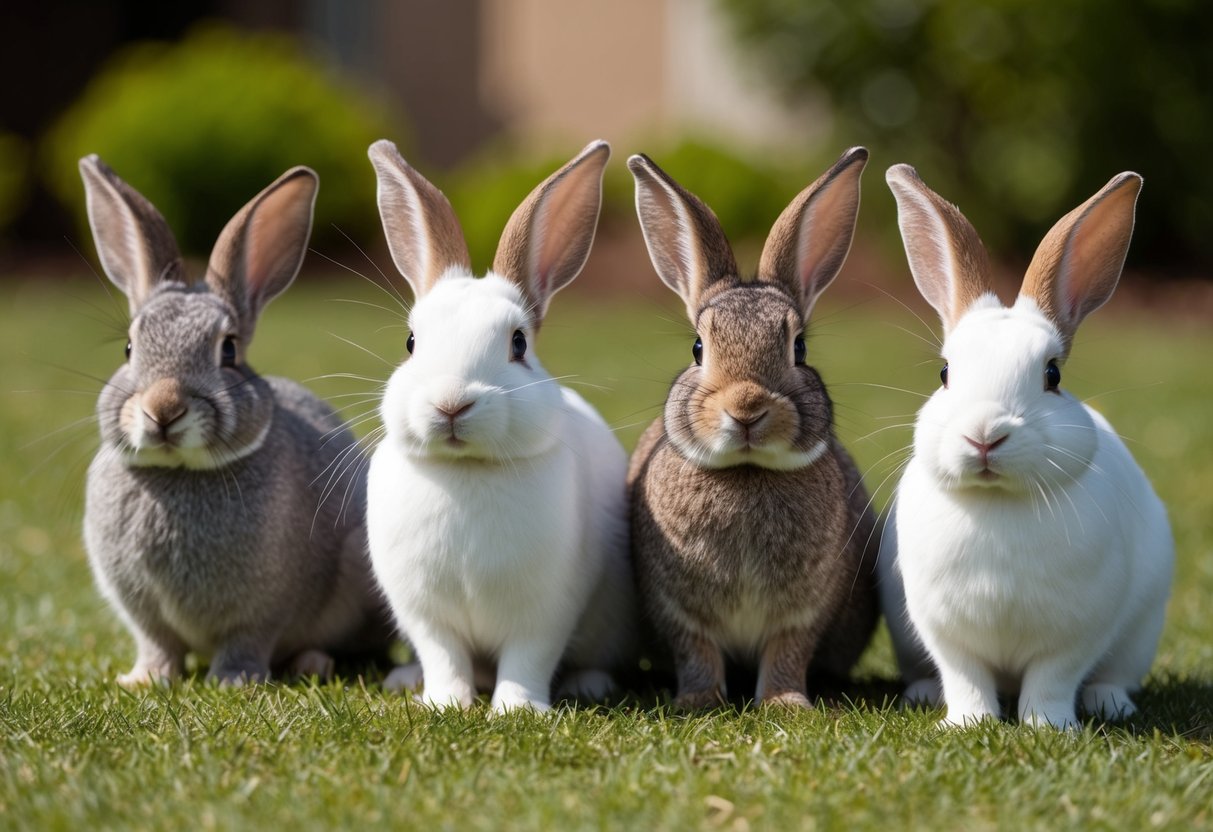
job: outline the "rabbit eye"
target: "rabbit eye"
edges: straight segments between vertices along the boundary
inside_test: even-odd
[[[410,332],[406,342],[406,347],[407,351],[410,355],[413,354],[415,347],[415,338],[414,334]]]
[[[221,367],[236,367],[237,353],[236,341],[233,336],[228,336],[224,338],[221,347]]]
[[[940,378],[944,388],[948,388],[948,366],[946,363],[940,372]]]
[[[124,353],[126,360],[130,359],[132,352],[132,344],[129,339],[126,343]]]
[[[702,361],[703,347],[701,338],[697,338],[694,343],[692,349],[692,354],[696,365],[701,365]]]
[[[515,330],[512,337],[512,360],[517,361],[522,361],[525,356],[527,348],[527,342],[524,333],[520,330]]]
[[[1052,392],[1057,392],[1061,379],[1061,372],[1055,361],[1051,360],[1048,364],[1045,372],[1046,390]]]
[[[804,365],[806,358],[806,344],[803,336],[797,336],[794,341],[794,363],[798,365]]]

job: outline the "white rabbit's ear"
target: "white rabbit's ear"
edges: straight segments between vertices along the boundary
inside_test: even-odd
[[[392,141],[378,140],[369,147],[368,155],[377,175],[377,200],[387,242],[395,265],[418,298],[426,294],[449,268],[456,266],[470,275],[470,259],[461,226],[446,196],[405,161]]]
[[[836,277],[846,259],[853,239],[860,202],[860,178],[868,159],[868,151],[861,146],[846,151],[831,168],[797,196],[781,214],[773,226],[764,246],[757,275],[758,280],[784,285],[798,299],[802,317],[806,319],[819,295]]]
[[[1068,347],[1079,324],[1084,317],[1107,301],[1117,285],[1128,250],[1134,225],[1136,201],[1143,183],[1142,176],[1132,172],[1124,172],[1111,179],[1099,192],[1058,221],[1041,242],[1027,270],[1020,295],[1032,298],[1059,329]]]
[[[535,327],[542,319],[553,294],[578,276],[588,258],[595,235],[602,197],[602,178],[611,150],[605,141],[597,140],[586,146],[581,153],[550,176],[532,191],[513,213],[504,230],[493,261],[494,272],[515,282],[527,295]]]
[[[256,321],[266,304],[288,287],[297,275],[305,256],[312,226],[313,212],[319,178],[310,168],[300,166],[288,170],[251,200],[227,223],[213,248],[205,280],[213,292],[228,301],[239,314],[240,337],[247,343],[251,338]]]
[[[85,187],[87,212],[101,264],[109,279],[128,297],[132,314],[138,310],[157,283],[165,279],[185,280],[184,267],[176,241],[164,218],[150,202],[121,179],[95,154],[80,159],[79,167]]]
[[[697,320],[701,300],[709,287],[721,280],[736,280],[737,268],[731,247],[716,216],[707,205],[676,182],[648,157],[641,154],[632,156],[627,162],[636,184],[636,208],[645,241],[654,267],[660,279],[683,299],[691,322]]]
[[[955,205],[946,201],[925,185],[912,166],[902,164],[891,167],[886,174],[886,180],[897,201],[899,226],[913,278],[923,296],[938,312],[944,324],[945,332],[950,330],[974,301],[992,291],[988,254],[976,231]]]

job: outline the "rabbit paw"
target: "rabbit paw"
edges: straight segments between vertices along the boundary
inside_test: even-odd
[[[1082,694],[1083,709],[1089,714],[1116,721],[1126,719],[1137,713],[1137,708],[1132,701],[1126,689],[1122,686],[1112,684],[1092,683],[1084,688]]]
[[[126,690],[135,690],[149,687],[156,684],[168,686],[174,674],[155,667],[137,665],[130,672],[119,675],[116,679],[117,684]]]
[[[382,683],[384,690],[393,693],[411,692],[415,693],[422,688],[424,678],[421,665],[418,661],[398,666],[392,669]]]
[[[762,700],[762,704],[764,704],[791,709],[806,708],[810,708],[811,704],[806,695],[798,691],[785,691],[772,696],[766,697]]]
[[[558,689],[558,698],[567,699],[573,699],[590,702],[601,702],[606,700],[615,689],[615,684],[611,675],[605,671],[593,669],[572,670],[565,675]]]
[[[705,710],[719,707],[724,704],[724,699],[720,690],[716,688],[709,689],[680,692],[673,701],[673,708],[680,710]]]
[[[290,675],[303,678],[316,677],[325,681],[330,680],[334,672],[335,662],[332,656],[320,650],[305,650],[296,655],[292,660],[289,669]]]
[[[933,677],[919,679],[909,683],[902,695],[903,706],[910,708],[922,707],[927,708],[937,708],[943,704],[942,688],[938,679]]]

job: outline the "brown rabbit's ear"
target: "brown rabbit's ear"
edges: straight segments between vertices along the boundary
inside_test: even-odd
[[[377,175],[377,200],[387,242],[395,265],[418,298],[426,294],[449,268],[456,266],[470,275],[470,259],[461,226],[446,196],[406,162],[390,140],[378,140],[369,147],[368,155]]]
[[[764,246],[758,271],[758,280],[784,285],[799,300],[801,314],[806,320],[818,296],[835,278],[844,263],[852,242],[860,203],[860,178],[868,159],[868,151],[861,146],[846,150],[833,166],[793,200],[775,222]]]
[[[1099,192],[1058,221],[1041,242],[1028,268],[1020,295],[1032,298],[1059,329],[1068,346],[1080,322],[1109,299],[1117,285],[1127,254],[1134,226],[1136,201],[1143,183],[1142,176],[1132,172],[1124,172],[1111,179]]]
[[[645,241],[654,267],[660,279],[683,299],[691,322],[698,318],[701,299],[708,288],[717,281],[737,278],[737,267],[732,250],[716,216],[708,206],[681,186],[644,154],[632,156],[627,163],[636,183],[636,208]]]
[[[165,279],[185,280],[181,256],[175,239],[163,217],[150,202],[121,179],[95,154],[80,159],[79,167],[85,187],[87,214],[103,269],[111,281],[128,297],[132,314],[136,313],[157,283]]]
[[[902,164],[891,167],[886,174],[886,180],[897,201],[899,225],[913,278],[923,296],[938,312],[944,324],[945,332],[951,329],[973,302],[992,291],[988,254],[977,233],[957,207],[943,199],[924,184],[912,166]]]
[[[552,295],[578,275],[588,258],[595,235],[602,197],[602,178],[611,150],[605,141],[597,140],[589,144],[574,158],[536,187],[513,213],[502,234],[492,266],[494,272],[515,282],[524,292],[529,301],[534,327],[542,321]]]
[[[255,324],[265,306],[292,283],[303,262],[311,232],[314,205],[318,186],[318,177],[310,168],[300,166],[288,170],[245,205],[225,226],[213,248],[205,280],[213,292],[229,302],[239,314],[239,337],[246,343],[250,341]]]

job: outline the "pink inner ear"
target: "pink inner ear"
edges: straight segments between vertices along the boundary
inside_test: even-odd
[[[304,255],[311,226],[311,196],[314,181],[308,177],[300,177],[284,183],[265,197],[255,209],[245,231],[244,245],[245,273],[250,298],[255,308],[283,290],[293,279]]]

